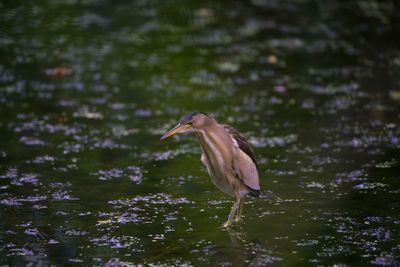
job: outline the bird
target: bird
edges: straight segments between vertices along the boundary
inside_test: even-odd
[[[211,179],[218,189],[235,199],[227,220],[222,227],[230,227],[233,223],[241,220],[245,196],[250,195],[256,197],[260,197],[260,185],[257,160],[254,151],[252,147],[243,134],[233,127],[227,124],[220,124],[212,117],[202,112],[196,111],[185,114],[179,121],[176,126],[165,133],[160,139],[163,140],[178,133],[189,132],[194,132],[199,142],[202,152],[200,160],[205,166]]]

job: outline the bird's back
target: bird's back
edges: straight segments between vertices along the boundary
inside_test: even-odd
[[[239,197],[249,193],[255,196],[259,196],[259,180],[257,168],[257,164],[254,152],[244,136],[232,126],[217,123],[209,128],[203,129],[198,132],[199,141],[203,151],[204,162],[207,167],[210,176],[217,187],[222,191],[234,197]]]
[[[237,149],[235,155],[235,161],[234,168],[237,173],[238,178],[240,179],[249,190],[249,193],[254,196],[258,197],[260,189],[259,181],[258,166],[255,154],[250,144],[247,140],[244,135],[239,132],[238,130],[231,126],[226,124],[220,124],[231,137],[237,145]]]

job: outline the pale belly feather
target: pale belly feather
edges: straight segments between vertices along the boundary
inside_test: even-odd
[[[203,154],[202,153],[201,159],[202,163],[206,166],[208,172],[211,179],[217,188],[226,194],[235,197],[234,188],[233,189],[234,185],[232,184],[236,182],[231,183],[228,181],[235,181],[236,177],[233,177],[232,173],[229,171],[222,173],[217,172],[213,171],[213,166],[209,165],[208,161],[205,155]],[[240,196],[242,196],[248,193],[249,192],[245,188],[241,188],[240,192]],[[239,182],[240,183],[235,186],[238,187],[242,187],[241,183]],[[232,177],[226,177],[226,175],[230,175]]]

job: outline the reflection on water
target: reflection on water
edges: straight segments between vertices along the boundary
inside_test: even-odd
[[[119,266],[134,264],[159,265],[220,265],[224,266],[307,265],[400,265],[400,210],[399,155],[400,143],[399,106],[400,92],[399,5],[396,1],[356,1],[345,3],[305,0],[292,2],[254,0],[226,2],[205,1],[175,2],[155,1],[151,2],[45,1],[38,3],[20,3],[7,1],[0,4],[0,218],[0,263],[15,265],[73,264]],[[182,114],[192,110],[201,110],[240,129],[253,144],[260,163],[262,195],[259,199],[247,198],[243,222],[230,229],[220,229],[232,201],[213,186],[200,162],[199,148],[190,135],[177,136],[167,143],[159,143],[159,138]]]

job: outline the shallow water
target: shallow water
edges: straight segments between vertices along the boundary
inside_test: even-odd
[[[31,3],[5,1],[0,4],[0,163],[0,263],[14,265],[74,264],[119,266],[141,264],[148,265],[295,266],[369,265],[400,266],[400,92],[399,5],[394,1],[356,1],[340,4],[329,1],[195,1],[121,1],[117,4],[110,2],[68,0]],[[181,135],[162,142],[158,139],[185,113],[199,109],[241,130],[254,146],[260,166],[262,194],[259,199],[246,198],[243,222],[229,229],[220,229],[233,201],[214,187],[199,159],[200,151],[193,135]]]

